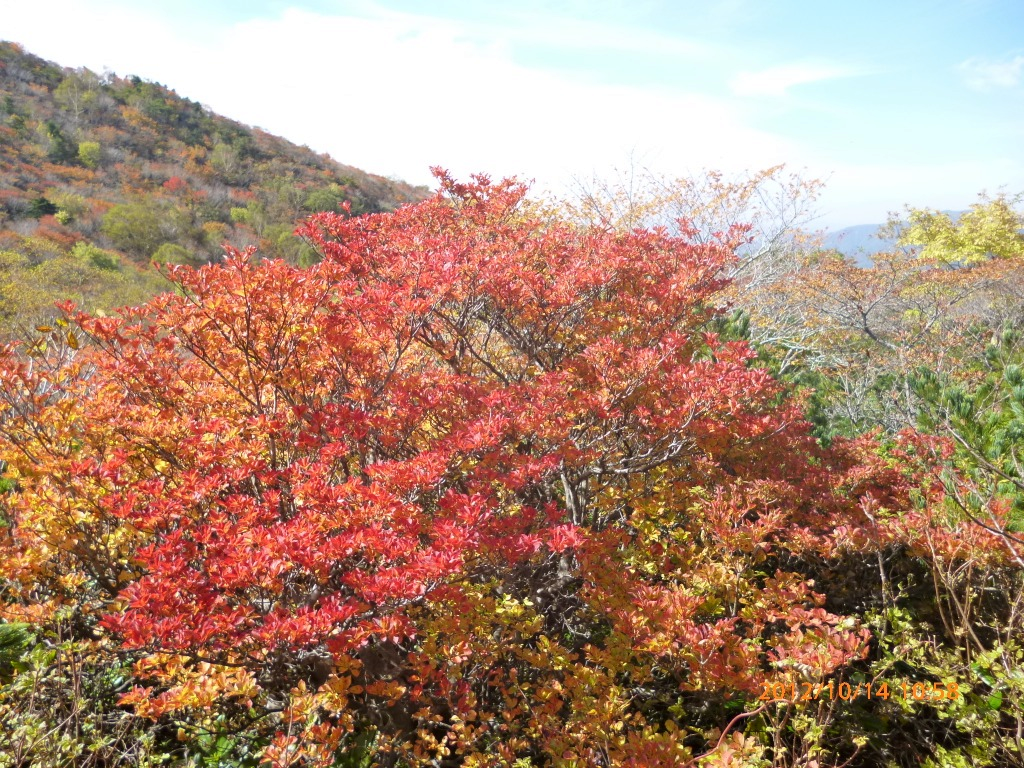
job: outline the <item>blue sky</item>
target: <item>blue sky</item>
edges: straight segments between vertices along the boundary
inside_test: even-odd
[[[673,176],[714,168],[732,173],[786,162],[791,170],[829,180],[820,207],[822,226],[879,221],[903,204],[964,209],[980,191],[1024,191],[1024,0],[862,0],[852,3],[769,0],[622,0],[485,2],[481,0],[300,0],[174,0],[49,0],[44,4],[0,0],[0,36],[61,64],[159,81],[231,118],[250,123],[369,171],[428,184],[430,165],[443,165],[461,176],[476,171],[534,179],[538,189],[562,190],[576,177],[608,175],[630,163]]]

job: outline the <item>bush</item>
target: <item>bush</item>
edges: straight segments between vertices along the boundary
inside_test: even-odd
[[[98,142],[90,141],[83,141],[78,144],[78,160],[87,168],[94,169],[98,167],[102,158],[102,153],[101,146]]]

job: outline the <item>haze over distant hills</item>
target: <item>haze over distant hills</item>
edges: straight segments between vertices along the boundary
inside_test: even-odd
[[[870,266],[872,262],[871,257],[878,253],[884,252],[892,249],[896,246],[896,240],[889,238],[883,238],[878,236],[883,224],[862,224],[847,227],[834,231],[827,232],[823,242],[824,248],[837,251],[845,256],[852,258],[861,266]],[[956,223],[965,211],[943,211]]]
[[[826,249],[835,250],[848,257],[853,258],[860,266],[869,266],[873,255],[890,249],[895,246],[895,240],[880,238],[878,234],[882,226],[881,224],[863,224],[847,227],[827,234],[823,244]]]

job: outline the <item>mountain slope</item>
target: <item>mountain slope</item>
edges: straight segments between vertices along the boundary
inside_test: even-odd
[[[428,195],[427,189],[363,172],[272,135],[224,118],[156,83],[60,67],[28,53],[15,43],[0,42],[0,327],[45,320],[54,296],[67,296],[91,311],[137,301],[161,287],[150,261],[199,264],[219,259],[223,243],[238,247],[258,244],[261,254],[301,263],[314,257],[311,250],[292,233],[297,222],[309,214],[348,204],[353,214],[388,210]]]

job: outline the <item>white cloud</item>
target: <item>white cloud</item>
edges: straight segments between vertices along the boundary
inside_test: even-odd
[[[706,59],[723,56],[723,48],[697,39],[665,34],[655,30],[617,24],[576,15],[565,15],[545,10],[541,16],[537,10],[521,9],[514,5],[489,8],[485,19],[449,21],[412,14],[401,14],[365,4],[361,9],[370,17],[415,24],[456,24],[467,35],[481,40],[498,39],[511,43],[541,46],[557,51],[578,50],[600,51],[606,54],[629,53],[675,58]]]
[[[747,71],[739,73],[729,83],[732,92],[739,96],[770,97],[780,97],[785,95],[789,89],[801,85],[838,78],[853,76],[861,73],[848,67],[824,62],[796,62],[751,72]]]
[[[1001,60],[994,60],[977,57],[971,58],[963,62],[958,66],[958,70],[966,83],[970,88],[981,91],[989,91],[1000,88],[1013,88],[1019,86],[1024,78],[1024,55],[1017,55],[1012,58]]]
[[[346,162],[422,180],[429,164],[450,165],[455,172],[485,171],[497,174],[513,173],[546,181],[562,174],[591,171],[597,157],[620,161],[630,150],[659,151],[671,165],[757,165],[785,154],[784,141],[746,126],[742,115],[726,101],[674,90],[586,82],[561,73],[531,68],[516,63],[502,46],[468,35],[460,24],[412,16],[365,19],[326,17],[291,10],[276,21],[257,21],[238,26],[224,43],[223,55],[232,59],[244,50],[275,51],[275,58],[246,61],[246,84],[216,103],[221,109],[329,151]],[[281,76],[281,55],[301,59],[303,68],[321,75],[267,86]]]
[[[544,42],[561,30],[527,19],[474,22],[390,11],[368,2],[351,8],[352,15],[327,15],[290,8],[274,18],[252,19],[223,28],[217,38],[198,40],[140,11],[98,13],[73,0],[52,0],[60,26],[22,39],[29,50],[67,65],[109,66],[120,74],[135,74],[164,83],[226,115],[328,153],[343,163],[420,183],[430,183],[429,165],[439,164],[462,176],[475,171],[537,179],[539,184],[557,186],[574,174],[589,174],[635,153],[654,156],[667,172],[718,166],[726,170],[766,166],[793,156],[794,148],[777,136],[749,127],[740,108],[729,100],[675,89],[608,84],[589,78],[517,63],[508,43],[517,39]],[[574,46],[615,47],[619,50],[671,49],[669,37],[580,22],[581,27],[563,30]],[[6,27],[29,30],[40,25],[26,12],[23,19]],[[675,55],[696,55],[679,43]]]

